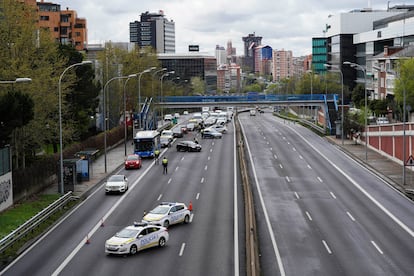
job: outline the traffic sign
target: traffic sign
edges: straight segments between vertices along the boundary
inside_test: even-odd
[[[410,155],[405,164],[407,166],[414,166],[414,157],[411,155]]]

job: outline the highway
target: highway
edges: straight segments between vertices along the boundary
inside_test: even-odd
[[[163,176],[161,165],[154,165],[153,160],[144,160],[142,169],[117,172],[128,176],[130,188],[125,195],[105,195],[103,185],[99,185],[85,200],[0,274],[5,275],[171,275],[246,275],[243,197],[236,157],[236,141],[233,122],[227,125],[229,131],[220,139],[198,139],[203,147],[201,152],[176,152],[174,145],[161,153],[169,158],[168,174]],[[414,204],[376,176],[347,156],[324,138],[301,126],[275,117],[267,109],[265,113],[250,117],[248,112],[240,114],[239,118],[245,137],[246,155],[255,203],[261,266],[261,275],[412,275],[414,250]],[[140,252],[133,256],[107,256],[104,251],[104,241],[126,226],[141,220],[143,213],[163,201],[192,202],[194,211],[191,223],[170,226],[169,231],[170,239],[165,248],[154,248]],[[192,140],[197,133],[193,132],[180,139]]]
[[[220,139],[198,139],[203,147],[202,152],[176,152],[174,145],[161,153],[169,158],[168,174],[162,174],[162,165],[154,165],[153,160],[144,160],[142,170],[122,170],[118,173],[127,175],[131,186],[125,195],[106,195],[102,184],[88,198],[6,270],[3,275],[146,275],[167,275],[172,273],[178,275],[243,275],[245,266],[239,253],[245,250],[238,243],[244,240],[241,194],[235,155],[235,139],[233,125],[228,125],[229,132]],[[117,256],[107,256],[104,251],[105,240],[109,238],[124,227],[142,219],[143,213],[151,209],[162,201],[173,201],[193,204],[192,223],[169,226],[170,238],[165,248],[154,248],[140,252],[134,256],[121,257]],[[197,134],[193,132],[180,139],[192,139]]]
[[[414,250],[413,235],[414,223],[412,219],[414,215],[413,203],[398,193],[376,176],[345,155],[335,146],[303,127],[275,117],[268,113],[250,116],[246,113],[240,116],[251,158],[251,171],[257,208],[256,217],[258,222],[262,275],[412,275]]]

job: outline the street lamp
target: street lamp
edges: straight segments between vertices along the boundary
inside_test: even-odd
[[[107,81],[104,86],[103,91],[103,114],[104,134],[104,172],[107,173],[107,136],[106,132],[107,128],[106,100],[106,92],[108,84],[114,80],[125,79],[133,77],[130,75],[127,76],[122,76],[114,77]]]
[[[151,71],[156,69],[156,67],[153,67],[149,68],[137,74],[138,76],[138,112],[140,112],[141,103],[140,99],[141,101],[141,78],[144,73],[148,73],[151,72]]]
[[[311,70],[307,70],[306,73],[310,73],[311,75],[311,101],[313,98],[313,71]]]
[[[171,71],[169,72],[168,72],[164,74],[160,77],[160,85],[161,83],[160,90],[160,102],[163,102],[163,79],[165,76],[169,76],[171,74],[175,74],[175,71]],[[162,121],[164,117],[163,112],[163,108],[161,105],[161,115]]]
[[[166,69],[168,68],[162,68],[162,69],[155,71],[152,75],[152,95],[154,95],[154,76],[158,73],[164,71],[168,70]]]
[[[59,133],[60,153],[60,173],[61,189],[61,193],[64,194],[64,188],[63,167],[63,141],[62,120],[62,99],[61,82],[64,75],[68,70],[74,67],[88,64],[92,64],[92,61],[81,61],[83,62],[73,64],[69,66],[64,70],[60,76],[58,84],[59,100]]]
[[[341,108],[341,142],[343,146],[344,144],[344,87],[343,74],[339,66],[335,65],[328,64],[324,64],[325,67],[328,67],[337,69],[341,76],[341,103],[342,101]]]
[[[13,80],[0,81],[0,84],[12,84],[19,83],[30,82],[33,80],[30,78],[15,78],[17,79]]]
[[[367,154],[368,136],[368,124],[367,119],[368,113],[367,100],[367,85],[366,72],[365,68],[360,65],[359,64],[347,61],[343,62],[344,65],[348,65],[354,68],[356,68],[360,70],[364,73],[365,94],[365,159],[367,162]]]
[[[138,76],[136,75],[138,74],[133,74],[129,75],[124,84],[123,95],[124,114],[124,144],[125,152],[124,154],[126,157],[127,153],[127,130],[126,113],[126,86],[129,80],[130,79]]]

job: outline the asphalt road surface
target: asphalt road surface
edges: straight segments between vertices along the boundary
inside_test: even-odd
[[[252,116],[245,114],[240,116],[251,158],[251,170],[254,188],[260,245],[261,267],[263,275],[412,275],[414,268],[413,258],[414,254],[413,232],[414,226],[414,207],[412,201],[407,199],[377,177],[346,156],[335,146],[303,127],[265,113]]]

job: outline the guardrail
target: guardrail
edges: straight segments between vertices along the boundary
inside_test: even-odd
[[[30,219],[13,231],[7,236],[0,240],[0,256],[7,249],[27,235],[29,233],[65,205],[71,200],[79,198],[74,196],[73,197],[72,192],[69,192],[64,195],[55,201],[46,208],[41,211],[36,215]]]

